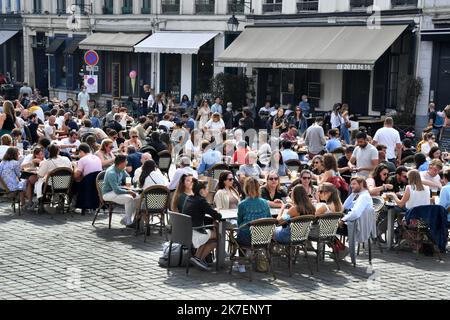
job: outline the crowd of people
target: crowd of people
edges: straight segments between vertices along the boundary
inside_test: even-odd
[[[268,102],[258,110],[252,103],[238,111],[228,102],[224,108],[220,97],[216,97],[213,103],[205,99],[196,99],[192,103],[185,94],[179,103],[162,93],[156,95],[147,84],[139,104],[129,100],[121,106],[115,105],[101,118],[99,110],[90,108],[88,94],[84,91],[78,95],[78,102],[71,104],[55,99],[43,103],[38,91],[25,87],[16,101],[1,100],[0,127],[0,176],[10,191],[20,191],[20,203],[31,211],[42,198],[42,187],[48,175],[56,168],[68,168],[73,170],[75,182],[82,183],[84,178],[94,173],[105,171],[102,199],[126,206],[121,224],[136,228],[135,216],[139,195],[124,183],[129,179],[142,190],[157,184],[165,186],[172,192],[169,210],[191,215],[194,228],[209,224],[207,219],[220,220],[222,209],[237,209],[237,227],[257,219],[272,216],[271,209],[278,209],[277,218],[280,224],[275,233],[275,240],[286,243],[290,237],[289,220],[297,216],[344,212],[340,227],[345,231],[345,222],[357,220],[367,207],[372,205],[372,197],[384,195],[397,203],[399,214],[416,206],[430,204],[432,193],[441,192],[440,204],[446,208],[450,207],[450,174],[446,167],[450,156],[439,149],[437,115],[433,108],[430,114],[430,126],[417,146],[408,138],[401,140],[392,118],[386,116],[383,127],[371,137],[364,127],[350,134],[349,106],[337,103],[332,109],[328,132],[324,130],[324,118],[316,117],[312,126],[307,123],[311,110],[306,95],[297,106],[288,108],[276,107]],[[197,250],[191,262],[205,270],[209,269],[206,260],[213,248],[211,242],[216,236],[214,229],[194,230],[193,243]],[[211,180],[211,169],[218,164],[227,164],[231,170],[221,172],[212,200],[207,182]],[[164,174],[159,168],[159,156],[167,150],[175,162],[175,168]],[[250,245],[249,228],[241,228],[235,236],[239,244]],[[297,160],[300,170],[290,170],[287,161]],[[385,232],[385,216],[380,217],[378,233]],[[450,116],[450,106],[444,110],[444,117]],[[244,265],[236,265],[239,271],[245,271]]]

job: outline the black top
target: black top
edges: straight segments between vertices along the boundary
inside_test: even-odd
[[[147,108],[148,106],[148,97],[150,96],[150,92],[144,92],[142,99],[143,99],[142,104],[142,108]]]
[[[38,142],[39,138],[38,132],[37,134],[39,124],[34,122],[30,122],[32,121],[28,122],[28,126],[30,133],[31,139],[31,143],[33,144]]]
[[[282,198],[288,197],[287,196],[287,192],[283,189],[277,190],[275,193],[273,198],[271,198],[270,193],[266,187],[263,187],[261,190],[261,197],[266,200],[271,201],[273,201],[277,199],[282,200]]]
[[[245,117],[243,121],[243,126],[244,132],[253,128],[254,128],[254,123],[253,119],[249,117]]]
[[[402,153],[402,159],[406,159],[404,158],[411,156],[413,156],[417,153],[412,149],[405,149],[407,150],[403,150]]]
[[[392,184],[393,186],[393,192],[397,193],[400,192],[400,188],[405,189],[407,184],[402,182],[398,182],[396,176],[391,176],[393,177],[389,177],[387,181],[388,184]]]
[[[155,149],[158,153],[165,150],[168,150],[168,148],[167,144],[161,141],[152,141],[148,144],[151,146]]]
[[[123,129],[122,125],[118,122],[114,120],[112,121],[108,124],[108,127],[112,129],[113,129],[117,132],[119,133],[119,132],[123,130]]]
[[[15,124],[13,119],[11,115],[7,114],[6,117],[6,118],[3,124],[2,130],[8,130],[12,131],[15,127]]]
[[[206,224],[204,222],[205,215],[209,215],[216,220],[221,220],[222,218],[221,214],[214,210],[204,197],[198,196],[188,196],[184,204],[183,210],[182,214],[188,215],[192,217],[192,227],[200,227]],[[202,233],[206,233],[207,232],[203,229],[196,230]]]

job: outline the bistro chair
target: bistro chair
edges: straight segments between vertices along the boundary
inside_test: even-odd
[[[158,153],[158,167],[162,173],[166,175],[170,182],[169,174],[169,170],[171,166],[172,162],[172,156],[170,152],[166,150],[165,150]]]
[[[360,243],[365,244],[367,241],[368,245],[369,263],[372,266],[372,261],[371,240],[376,238],[376,214],[374,208],[369,208],[363,212],[360,218],[355,221],[347,221],[348,233],[348,239],[351,261],[354,267],[356,267],[356,263],[355,246],[358,242],[357,251],[357,255],[359,255],[360,249]],[[366,230],[369,231],[365,234],[362,234],[357,230]]]
[[[21,190],[13,191],[9,190],[9,189],[4,181],[2,177],[0,177],[0,196],[4,197],[10,201],[12,201],[11,205],[13,209],[13,212],[16,213],[16,202],[18,205],[19,216],[21,213],[20,194]]]
[[[158,153],[156,149],[153,147],[149,145],[147,145],[142,148],[141,149],[139,152],[144,153],[150,153],[151,155],[153,160],[157,163],[158,163],[159,159]]]
[[[339,160],[345,153],[345,149],[342,147],[338,147],[340,148],[337,148],[330,153],[336,158],[334,159]]]
[[[249,272],[249,280],[252,281],[252,268],[255,261],[257,252],[263,252],[267,258],[269,263],[269,270],[272,274],[275,281],[277,279],[273,270],[270,249],[275,228],[277,224],[277,220],[273,218],[262,218],[250,222],[241,226],[239,230],[248,226],[250,230],[251,246],[244,246],[239,244],[236,239],[230,237],[230,244],[236,248],[231,251],[237,251],[241,253],[243,257],[230,256],[230,260],[231,264],[229,273],[232,273],[233,262],[239,260],[244,260],[248,261],[250,265]]]
[[[411,156],[406,157],[401,160],[401,165],[410,166],[414,166],[414,155],[409,155]]]
[[[290,172],[296,171],[296,172],[300,173],[302,170],[303,165],[300,160],[296,159],[291,159],[286,161],[285,160],[285,164]]]
[[[71,189],[73,181],[73,173],[72,169],[68,168],[56,168],[48,174],[43,186],[43,195],[39,202],[39,213],[44,213],[44,204],[48,204],[52,206],[57,204],[60,209],[61,207],[63,215],[65,212],[65,203],[67,199],[68,201],[67,211],[69,211],[69,206],[71,202],[72,198],[71,193]]]
[[[337,253],[335,246],[335,242],[339,221],[343,216],[341,213],[329,213],[317,217],[316,222],[318,226],[318,234],[310,235],[309,240],[317,243],[316,256],[316,263],[317,271],[319,271],[319,260],[321,256],[325,257],[325,245],[331,246],[333,256],[339,271],[340,269]]]
[[[164,186],[160,185],[155,185],[144,190],[140,197],[137,213],[135,218],[137,222],[142,218],[144,219],[144,242],[146,242],[147,233],[150,236],[150,227],[153,226],[159,227],[159,232],[161,237],[165,226],[166,213],[169,207],[170,192],[168,188]],[[150,224],[150,217],[153,223],[153,216],[158,216],[160,222]],[[137,235],[139,228],[139,224],[138,222],[136,233]]]
[[[300,249],[302,249],[305,254],[310,272],[313,274],[312,269],[309,262],[306,245],[306,242],[308,239],[312,223],[315,219],[315,216],[311,215],[304,216],[300,216],[292,218],[288,225],[290,228],[290,239],[288,243],[284,243],[276,242],[286,253],[288,261],[289,275],[291,278],[293,263],[295,266],[296,259]]]
[[[217,164],[216,164],[208,170],[208,176],[212,177],[214,179],[219,180],[220,174],[225,171],[230,171],[230,170],[229,166],[223,163],[219,163]]]
[[[104,182],[105,175],[106,171],[102,171],[97,175],[96,180],[96,187],[99,201],[99,205],[96,211],[92,224],[93,227],[95,223],[98,215],[102,208],[105,213],[105,208],[108,208],[109,218],[109,229],[111,229],[112,216],[113,212],[114,209],[117,204],[113,202],[109,201],[105,201],[103,198],[103,194],[102,190]]]

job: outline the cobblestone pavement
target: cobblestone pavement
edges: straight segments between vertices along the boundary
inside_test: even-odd
[[[366,253],[359,256],[357,267],[353,268],[348,261],[341,264],[341,271],[337,271],[335,263],[328,258],[320,267],[320,271],[310,275],[304,258],[297,264],[292,278],[288,277],[287,266],[284,260],[275,260],[277,281],[267,274],[255,273],[253,282],[249,282],[247,274],[229,273],[225,270],[218,273],[203,272],[193,268],[187,277],[183,268],[173,269],[170,275],[158,265],[158,259],[161,254],[161,246],[165,239],[156,233],[151,235],[144,244],[143,236],[136,237],[133,230],[125,229],[119,224],[120,214],[114,215],[112,230],[107,229],[107,215],[101,213],[95,227],[91,225],[92,215],[67,214],[39,215],[33,213],[13,214],[8,204],[2,203],[0,209],[0,299],[201,299],[337,299],[450,299],[450,270],[448,254],[441,263],[435,258],[421,256],[417,262],[413,253],[402,252],[398,254],[374,251],[373,269],[369,266]]]

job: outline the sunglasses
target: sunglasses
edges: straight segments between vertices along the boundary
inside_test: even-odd
[[[315,162],[313,163],[315,164],[320,164],[322,162],[317,161]]]
[[[272,177],[267,179],[270,181],[277,181],[280,179],[277,177]]]
[[[138,136],[133,136],[130,138],[138,138]]]
[[[235,179],[231,178],[227,178],[226,180],[229,181],[233,181]]]
[[[302,177],[303,180],[311,180],[311,177]]]

